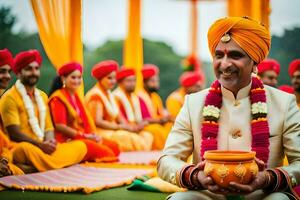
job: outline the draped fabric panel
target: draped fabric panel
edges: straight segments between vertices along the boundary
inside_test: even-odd
[[[31,3],[37,24],[39,31],[39,35],[44,48],[50,60],[55,68],[57,69],[64,64],[71,61],[75,61],[83,64],[83,47],[81,35],[81,16],[82,4],[81,0],[31,0]],[[80,93],[84,94],[83,93],[83,87],[81,87]]]
[[[76,61],[82,64],[83,58],[83,47],[81,39],[81,0],[31,0],[32,7],[34,12],[37,24],[39,29],[39,33],[42,43],[47,54],[50,60],[57,70],[61,65],[67,62],[72,61]]]
[[[135,69],[137,76],[137,89],[141,89],[143,85],[141,73],[141,70],[143,66],[143,46],[141,34],[141,0],[128,0],[128,26],[127,35],[124,43],[123,54],[123,63],[125,67]]]
[[[269,28],[269,18],[271,10],[270,7],[270,0],[227,0],[228,14],[230,16],[249,16],[261,22],[266,25],[267,28]]]
[[[197,56],[198,51],[197,53],[198,48],[197,43],[198,45],[198,21],[197,4],[197,0],[191,0],[191,33],[191,51],[190,49],[192,57],[193,56]]]

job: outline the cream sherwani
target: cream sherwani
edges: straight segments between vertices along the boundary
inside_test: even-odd
[[[282,168],[290,175],[293,186],[300,184],[300,112],[296,104],[295,96],[265,85],[267,100],[268,120],[270,131],[270,151],[268,163],[269,168],[281,167],[284,156],[284,152],[287,155],[290,165]],[[184,105],[177,117],[166,143],[163,154],[158,163],[158,172],[160,177],[167,181],[178,185],[176,178],[176,173],[185,165],[188,157],[193,153],[193,162],[197,163],[201,161],[200,155],[201,135],[202,110],[206,96],[208,93],[208,89],[186,96]],[[251,140],[252,140],[250,127],[251,113],[251,105],[249,95],[251,84],[239,90],[236,99],[229,90],[222,88],[222,103],[221,114],[219,124],[220,124],[218,138],[218,149],[223,150],[243,150],[247,151],[251,150]],[[202,199],[224,199],[224,196],[212,194],[208,191],[200,191],[201,195],[205,194],[206,198]],[[246,196],[246,199],[260,199],[266,196],[262,191],[258,191]],[[236,135],[239,131],[239,136]]]

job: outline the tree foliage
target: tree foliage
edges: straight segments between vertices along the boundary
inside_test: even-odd
[[[272,39],[271,49],[269,57],[275,59],[279,61],[281,65],[281,72],[279,78],[279,84],[291,84],[290,82],[290,78],[288,75],[288,70],[289,64],[293,59],[300,58],[300,27],[295,27],[295,28],[287,30],[285,30],[283,35],[281,36],[273,36]]]

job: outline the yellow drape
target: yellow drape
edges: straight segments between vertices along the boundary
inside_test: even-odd
[[[228,15],[231,16],[249,16],[265,24],[268,29],[269,27],[269,16],[271,11],[270,6],[270,0],[227,0],[228,4]]]
[[[141,33],[141,0],[128,0],[128,25],[127,36],[124,44],[123,55],[123,62],[126,67],[130,68],[134,68],[137,74],[137,89],[143,88],[142,87],[143,83],[142,82],[141,69],[143,65],[143,47]]]
[[[197,37],[198,33],[198,21],[197,4],[197,0],[191,0],[191,33],[191,55],[193,56],[197,56],[197,55],[198,45],[197,47],[198,39]]]
[[[81,16],[82,4],[81,0],[31,0],[31,4],[33,9],[36,21],[38,26],[40,38],[47,55],[54,66],[57,69],[64,64],[71,61],[75,61],[83,64],[83,47],[81,35]],[[83,93],[83,86],[82,91]]]

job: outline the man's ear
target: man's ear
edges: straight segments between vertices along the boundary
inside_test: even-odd
[[[253,61],[252,71],[254,74],[258,74],[258,70],[257,65],[253,60],[252,63]]]

